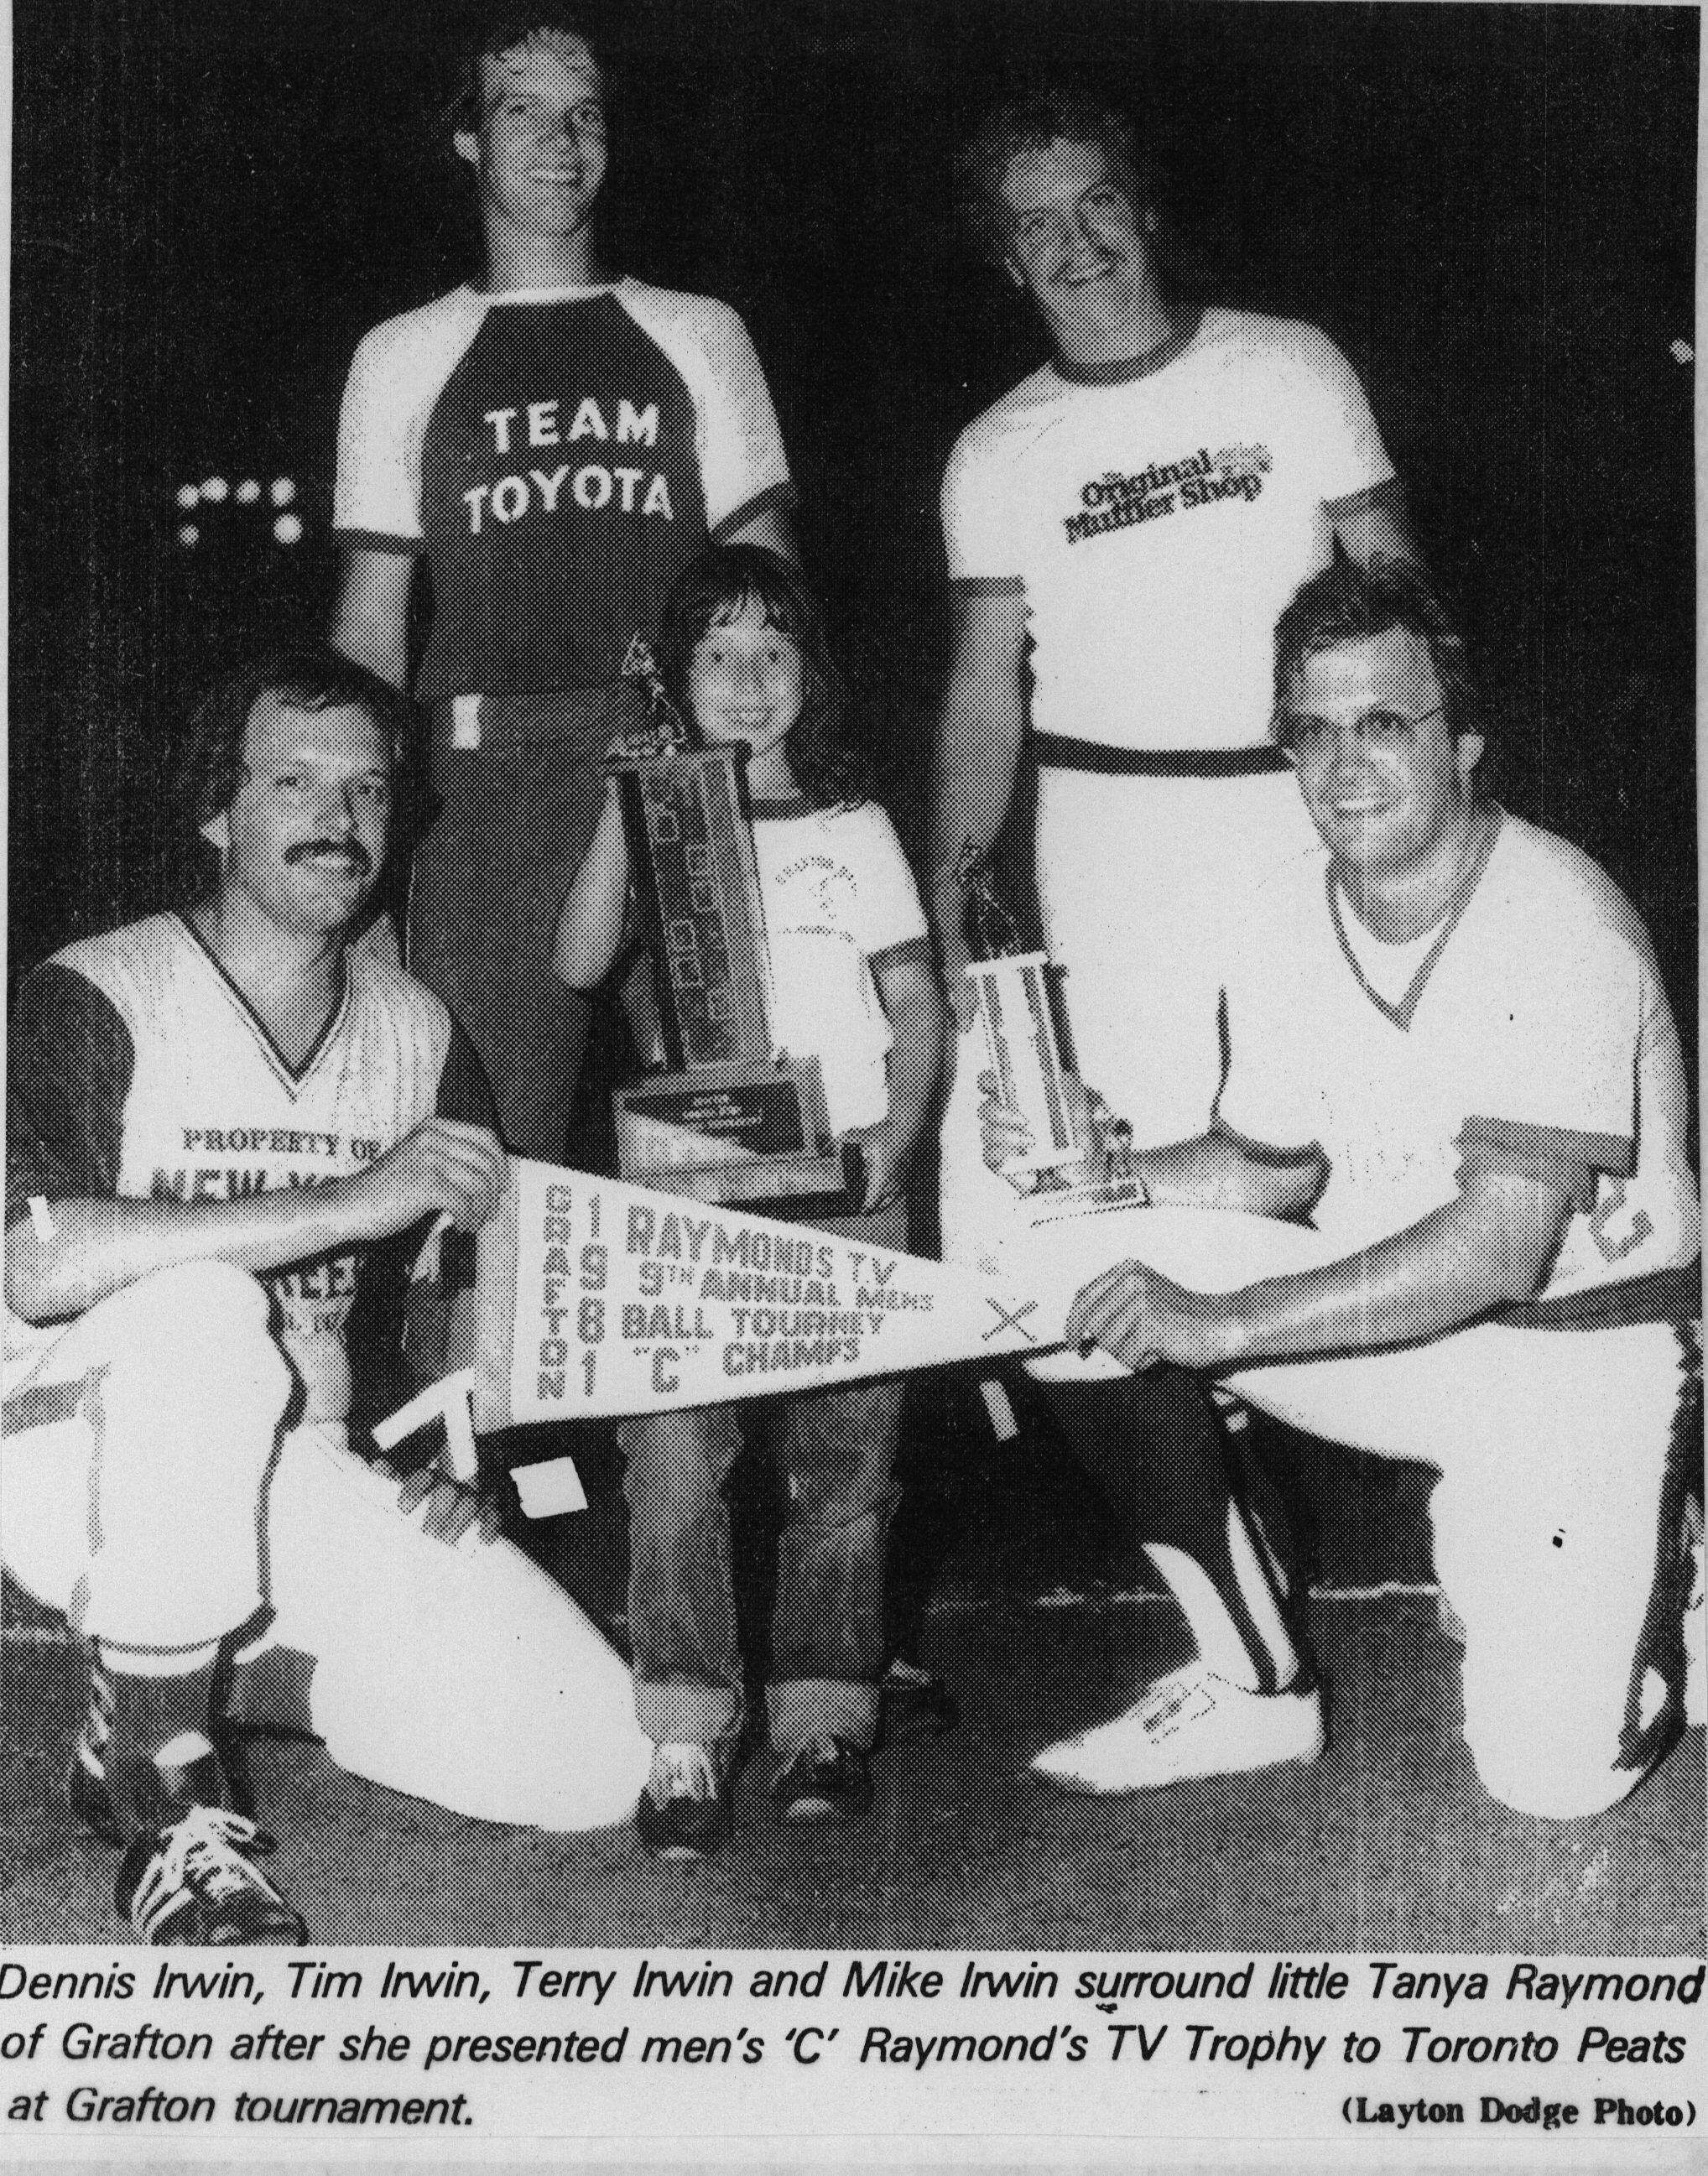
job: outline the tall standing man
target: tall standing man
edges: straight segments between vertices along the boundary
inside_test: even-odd
[[[1286,600],[1340,548],[1358,562],[1410,554],[1397,484],[1361,387],[1343,356],[1314,328],[1232,310],[1188,307],[1164,283],[1153,172],[1124,117],[1048,87],[990,114],[963,155],[966,212],[985,253],[1036,305],[1052,340],[1053,359],[971,423],[955,446],[943,487],[943,516],[956,625],[936,753],[932,908],[952,996],[967,1023],[964,873],[991,848],[1007,816],[1029,717],[1040,774],[1036,863],[1048,949],[1062,970],[1075,1063],[1085,1079],[1118,1080],[1139,1145],[1184,1138],[1206,1123],[1221,1075],[1219,1009],[1224,932],[1251,885],[1311,835],[1268,724],[1273,629]],[[1264,1690],[1273,1690],[1288,1650],[1240,1601],[1261,1586],[1253,1542],[1237,1515],[1220,1532],[1148,1532],[1149,1499],[1134,1439],[1162,1465],[1199,1461],[1219,1424],[1196,1384],[1176,1379],[1050,1392],[1068,1436],[1188,1609],[1202,1651],[1246,1655]],[[981,1166],[975,1107],[979,1060],[963,1047],[944,1134],[943,1216],[945,1251],[993,1270],[1014,1201]]]
[[[509,8],[468,42],[451,141],[475,177],[484,248],[482,280],[375,329],[356,351],[340,418],[335,524],[345,552],[333,642],[396,688],[405,685],[407,617],[417,561],[425,557],[432,582],[432,630],[413,692],[429,710],[432,781],[442,808],[416,859],[408,917],[411,966],[464,1020],[492,1080],[506,1144],[518,1153],[561,1161],[585,1039],[587,1001],[553,976],[549,961],[559,913],[603,802],[600,762],[624,716],[621,665],[634,635],[651,635],[672,580],[710,541],[756,541],[791,555],[789,473],[765,381],[741,321],[722,303],[611,275],[600,257],[594,215],[607,167],[604,70],[583,30],[551,9]]]

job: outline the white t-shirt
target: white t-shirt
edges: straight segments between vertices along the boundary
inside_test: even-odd
[[[781,1051],[819,1059],[832,1134],[881,1123],[888,1111],[887,1057],[893,1038],[872,971],[873,960],[927,942],[927,925],[915,884],[889,816],[872,802],[852,808],[810,809],[802,802],[755,803],[753,832],[773,985],[773,1032]]]
[[[1322,1148],[1330,1172],[1313,1220],[1348,1254],[1407,1228],[1457,1197],[1463,1174],[1490,1165],[1568,1185],[1575,1203],[1545,1298],[1689,1264],[1699,1249],[1700,1211],[1687,1155],[1687,1104],[1682,1050],[1646,933],[1629,903],[1593,862],[1563,840],[1491,810],[1488,840],[1401,1000],[1374,993],[1344,931],[1346,905],[1330,885],[1325,851],[1290,861],[1263,885],[1231,964],[1227,989],[1230,1063],[1216,1116],[1239,1137],[1275,1149]]]
[[[1363,390],[1347,361],[1321,332],[1302,324],[1210,308],[1183,351],[1149,375],[1109,386],[1072,383],[1047,365],[970,425],[955,445],[944,482],[943,517],[951,579],[1025,590],[1034,645],[1032,721],[1040,730],[1134,749],[1235,748],[1264,744],[1272,706],[1273,634],[1277,617],[1303,582],[1329,563],[1333,546],[1325,505],[1381,485],[1394,474]]]

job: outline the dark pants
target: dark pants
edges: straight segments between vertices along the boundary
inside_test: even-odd
[[[1042,1388],[1075,1458],[1101,1489],[1126,1540],[1174,1548],[1197,1563],[1208,1575],[1249,1655],[1262,1690],[1275,1689],[1279,1660],[1260,1632],[1228,1540],[1231,1506],[1256,1504],[1266,1535],[1285,1538],[1285,1515],[1270,1482],[1237,1471],[1232,1446],[1205,1383],[1185,1370],[1164,1368],[1099,1384],[1043,1382]],[[1272,1581],[1269,1599],[1278,1600]]]
[[[733,1738],[742,1724],[743,1673],[738,1645],[725,1482],[742,1444],[743,1422],[759,1431],[787,1483],[787,1510],[780,1542],[767,1705],[772,1744],[786,1760],[813,1739],[836,1736],[867,1750],[875,1739],[884,1653],[884,1578],[886,1538],[896,1499],[892,1477],[906,1383],[889,1377],[732,1406],[641,1415],[619,1423],[630,1515],[629,1625],[638,1722],[656,1744],[712,1744]],[[894,1248],[905,1243],[905,1211],[899,1206],[871,1216],[838,1221],[830,1228]]]
[[[431,784],[439,808],[414,857],[409,904],[409,966],[445,1003],[471,1036],[492,1085],[505,1145],[518,1154],[562,1162],[588,1031],[589,1001],[559,981],[551,966],[560,911],[591,840],[606,792],[601,762],[614,736],[639,718],[639,699],[630,686],[619,684],[553,696],[479,700],[480,747],[453,748],[449,706],[436,706],[432,721]]]

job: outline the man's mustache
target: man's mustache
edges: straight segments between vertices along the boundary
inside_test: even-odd
[[[323,839],[300,843],[286,850],[283,858],[288,867],[311,857],[324,856],[340,856],[348,859],[360,874],[372,874],[373,860],[360,840]]]

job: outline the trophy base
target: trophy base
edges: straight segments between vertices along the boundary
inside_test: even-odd
[[[1117,1179],[1097,1183],[1042,1188],[1022,1199],[1030,1225],[1035,1229],[1106,1213],[1149,1205],[1144,1189],[1135,1181]]]
[[[849,1144],[841,1152],[789,1162],[728,1165],[655,1173],[624,1172],[634,1183],[709,1204],[801,1218],[812,1216],[843,1217],[859,1213],[862,1195],[859,1177],[863,1168],[857,1145]]]
[[[817,1066],[732,1064],[650,1076],[617,1092],[614,1100],[620,1175],[626,1180],[707,1203],[757,1209],[775,1205],[797,1216],[807,1208],[824,1216],[855,1214],[860,1206],[862,1161],[856,1144],[839,1149],[829,1144]]]

